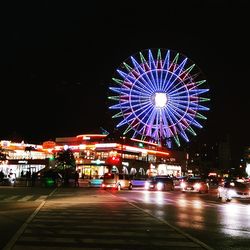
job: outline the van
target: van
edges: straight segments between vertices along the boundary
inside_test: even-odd
[[[128,175],[124,174],[110,173],[105,173],[103,179],[102,188],[104,189],[111,188],[119,190],[123,189],[127,189],[132,190],[132,183]]]

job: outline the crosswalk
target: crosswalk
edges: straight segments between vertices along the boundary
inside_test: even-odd
[[[24,202],[31,201],[40,202],[46,200],[46,197],[47,199],[48,195],[10,195],[12,196],[4,195],[0,195],[0,203],[3,202]]]
[[[33,249],[46,250],[68,249],[72,250],[85,249],[97,250],[104,249],[114,250],[115,249],[136,249],[140,250],[159,249],[206,249],[202,244],[189,238],[185,235],[180,233],[170,226],[126,202],[115,202],[91,204],[85,203],[75,204],[46,202],[40,210],[28,224],[11,248],[13,250],[29,250]]]

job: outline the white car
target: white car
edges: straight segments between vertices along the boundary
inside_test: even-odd
[[[218,191],[217,196],[218,198],[223,200],[224,201],[230,201],[234,198],[244,199],[249,198],[250,200],[250,188],[249,184],[236,181],[228,181],[223,184],[223,185],[218,187]]]

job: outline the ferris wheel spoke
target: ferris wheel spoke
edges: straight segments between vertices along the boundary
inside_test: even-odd
[[[171,117],[171,122],[172,124],[176,124],[175,127],[176,127],[180,124],[178,123],[181,117],[178,112],[177,112],[169,107],[167,108],[168,110],[169,117]],[[177,117],[178,115],[178,119]]]
[[[168,106],[168,108],[173,109],[171,110],[176,110],[184,114],[185,113],[188,108],[189,110],[189,102],[186,102],[186,105],[183,105],[179,102],[177,102],[177,103],[171,100],[171,101]]]
[[[202,80],[194,82],[193,82],[192,86],[188,88],[190,89],[190,90],[194,88],[196,88],[200,86],[205,83],[206,83],[206,80]]]
[[[183,62],[182,68],[181,66],[179,69],[179,67],[173,72],[164,89],[167,92],[171,92],[172,87],[174,86],[174,89],[177,89],[177,86],[180,85],[181,87],[185,85],[187,84],[185,83],[189,81],[193,78],[190,77],[186,78],[186,75],[184,79],[181,78],[182,73],[183,75],[183,71],[182,71],[184,66],[185,66],[187,60],[186,58]],[[173,81],[172,78],[174,75],[175,79]],[[177,82],[175,85],[176,80]],[[177,71],[180,70],[180,72]]]
[[[143,88],[141,88],[137,90],[134,88],[133,87],[130,91],[130,94],[129,92],[128,96],[132,95],[135,96],[139,96],[144,95],[142,96],[147,96],[150,95],[146,92],[145,91]]]
[[[170,126],[168,122],[168,120],[165,113],[164,112],[162,116],[163,124],[163,128],[165,132],[166,138],[168,138],[173,135],[172,131],[170,130]]]
[[[137,60],[133,58],[135,57],[131,56],[130,58],[134,66],[140,73],[140,74],[144,74],[145,73],[145,69],[143,69],[141,65],[136,61]]]
[[[181,135],[187,142],[189,141],[188,137],[185,132],[184,130],[185,126],[185,124],[184,126],[182,119],[183,121],[183,116],[182,116],[178,113],[176,111],[172,112],[176,114],[175,115],[177,116],[174,116],[176,121],[176,123],[179,129]],[[175,117],[178,116],[178,120],[177,117]]]
[[[146,88],[145,88],[145,84],[148,84],[148,81],[147,81],[143,78],[143,74],[144,76],[146,72],[138,62],[131,56],[131,60],[136,69],[138,69],[141,74],[140,75],[140,79],[138,78],[135,80],[139,83],[140,83],[141,86],[144,87],[144,88],[140,89],[144,92],[146,92],[150,94],[151,93],[155,90],[151,88],[150,87],[151,91],[150,92],[146,90],[148,89]],[[148,80],[150,79],[146,79]],[[141,81],[142,79],[142,83]]]
[[[142,89],[142,91],[148,94],[149,95],[153,93],[155,91],[154,86],[155,85],[151,84],[151,81],[147,76],[148,80],[144,79],[143,75],[139,78],[141,79],[137,79],[137,81],[140,85]]]
[[[188,90],[188,89],[186,85],[182,85],[184,84],[182,82],[178,82],[175,86],[169,89],[167,90],[169,91],[167,91],[169,95],[173,95],[173,96],[177,95],[181,95],[179,94],[183,91],[181,90],[184,90],[184,93],[189,91]]]
[[[168,71],[170,63],[170,51],[168,50],[164,60],[162,68],[163,68],[163,71],[161,73],[161,89],[164,89],[164,83],[165,83],[168,76],[168,72],[170,71]],[[162,78],[164,73],[166,74],[164,78],[164,81]]]
[[[157,112],[154,108],[151,114],[149,114],[148,122],[149,120],[149,126],[147,131],[147,135],[150,136],[152,136],[152,129],[153,129],[157,114]]]
[[[114,105],[110,106],[109,109],[126,109],[130,108],[130,103],[128,102],[121,102],[121,103]]]
[[[181,77],[180,76],[183,72],[183,70],[187,62],[187,58],[185,58],[177,67],[173,72],[173,74],[177,76],[177,77]]]
[[[152,114],[154,114],[154,111],[152,106],[150,106],[148,111],[144,116],[142,119],[144,121],[146,118],[146,121],[142,123],[144,123],[145,124],[143,132],[148,136],[151,135],[151,132],[148,131],[152,128],[152,126],[154,118]],[[147,131],[144,130],[148,129],[147,130]],[[152,115],[147,115],[150,114]]]
[[[209,91],[209,89],[192,89],[190,90],[189,91],[190,95],[198,95],[203,94]]]
[[[148,53],[148,61],[150,69],[156,69],[155,59],[154,58],[151,50],[149,48]]]
[[[177,79],[178,79],[177,75],[174,72],[179,68],[178,65],[176,69],[176,66],[178,61],[179,55],[179,53],[177,53],[177,54],[170,65],[168,69],[167,69],[170,74],[170,76],[168,80],[169,81],[165,81],[168,79],[165,77],[164,82],[164,90],[167,91],[168,87],[173,84],[176,80]],[[174,80],[173,79],[172,81],[173,77],[175,77]]]
[[[145,72],[149,71],[150,69],[150,67],[147,61],[143,55],[142,52],[139,52],[140,58],[142,64],[142,68],[143,67]]]
[[[148,113],[146,112],[149,112],[152,107],[148,106],[144,106],[142,107],[139,109],[138,109],[134,112],[138,118],[139,119],[143,122],[143,120],[147,115]],[[145,115],[142,117],[141,117],[144,113]]]
[[[177,122],[185,115],[186,111],[182,110],[178,108],[178,110],[176,107],[172,108],[174,107],[169,106],[168,109],[169,109],[168,112],[172,112],[171,113],[174,117],[175,118],[175,122]],[[177,110],[179,111],[178,113]],[[179,118],[176,118],[177,117]]]
[[[121,70],[117,70],[117,71],[122,78],[126,81],[127,80],[132,82],[137,78],[135,76],[129,73],[124,72]]]

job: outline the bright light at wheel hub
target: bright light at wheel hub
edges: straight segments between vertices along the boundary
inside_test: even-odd
[[[161,108],[165,107],[168,100],[167,101],[167,97],[166,93],[162,93],[163,92],[159,93],[155,93],[154,100],[154,101],[156,108]]]

